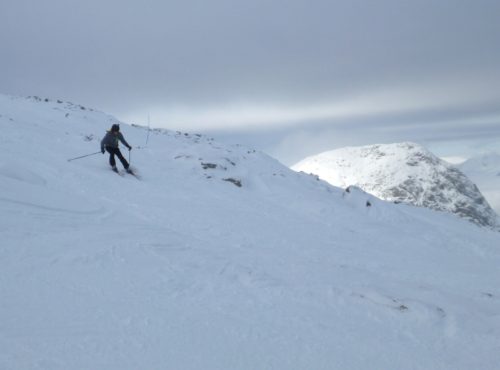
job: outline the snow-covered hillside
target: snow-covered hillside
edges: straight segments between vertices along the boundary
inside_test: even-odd
[[[500,224],[497,215],[480,192],[476,185],[465,176],[460,170],[437,157],[420,145],[413,143],[390,144],[343,148],[322,153],[305,159],[293,166],[295,170],[316,174],[333,185],[341,187],[352,185],[358,186],[367,192],[387,201],[403,202],[436,210],[450,212],[481,226],[485,226],[498,229]]]
[[[470,158],[464,162],[457,166],[465,174],[477,185],[481,192],[495,211],[500,215],[500,154],[492,152]]]
[[[347,192],[308,175],[295,173],[266,155],[238,145],[224,145],[204,136],[154,130],[145,148],[147,129],[122,124],[122,132],[133,147],[130,160],[143,177],[140,181],[129,175],[121,177],[109,170],[106,156],[99,154],[69,162],[69,158],[99,151],[99,140],[115,119],[84,107],[63,102],[0,96],[0,341],[0,369],[289,369],[498,369],[500,338],[500,235],[444,213],[381,201],[353,187]]]

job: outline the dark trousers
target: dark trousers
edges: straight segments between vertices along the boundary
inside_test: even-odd
[[[129,169],[129,164],[125,158],[123,156],[119,148],[115,148],[107,146],[106,149],[110,154],[109,162],[112,167],[116,167],[115,155],[118,157],[122,164],[125,169]]]

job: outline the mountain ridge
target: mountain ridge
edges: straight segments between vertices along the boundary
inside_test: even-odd
[[[500,154],[493,152],[488,152],[470,158],[456,166],[476,183],[485,197],[497,213],[500,214]]]
[[[500,311],[499,275],[500,235],[445,213],[382,201],[356,187],[341,189],[309,175],[296,173],[262,152],[238,145],[220,143],[208,136],[152,129],[146,146],[147,129],[122,123],[121,130],[131,146],[131,165],[139,169],[142,181],[129,176],[119,177],[110,170],[107,155],[98,154],[70,162],[66,159],[98,151],[100,139],[116,119],[111,115],[73,105],[69,108],[55,101],[0,97],[0,144],[4,153],[0,158],[0,299],[1,345],[0,369],[112,369],[165,368],[199,370],[240,369],[344,369],[388,368],[495,369],[498,357],[496,347],[500,337],[500,323],[494,314]]]
[[[457,167],[450,165],[437,157],[421,145],[409,142],[390,144],[380,144],[358,147],[348,147],[326,152],[307,158],[291,167],[295,170],[314,173],[333,185],[343,187],[355,185],[372,194],[384,200],[406,203],[431,209],[453,213],[478,225],[500,230],[498,217],[474,183],[463,174]]]

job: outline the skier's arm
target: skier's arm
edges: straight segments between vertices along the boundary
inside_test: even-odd
[[[130,150],[132,148],[127,142],[124,138],[123,134],[119,133],[118,137],[121,142]]]

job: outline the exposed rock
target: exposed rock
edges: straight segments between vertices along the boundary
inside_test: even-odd
[[[494,228],[499,228],[498,216],[490,206],[475,184],[457,168],[438,158],[422,146],[412,143],[397,143],[399,144],[376,145],[360,147],[349,147],[322,153],[305,159],[294,166],[293,169],[315,174],[334,185],[345,188],[351,185],[357,186],[365,191],[382,199],[395,202],[404,202],[410,204],[453,213],[478,225]]]

